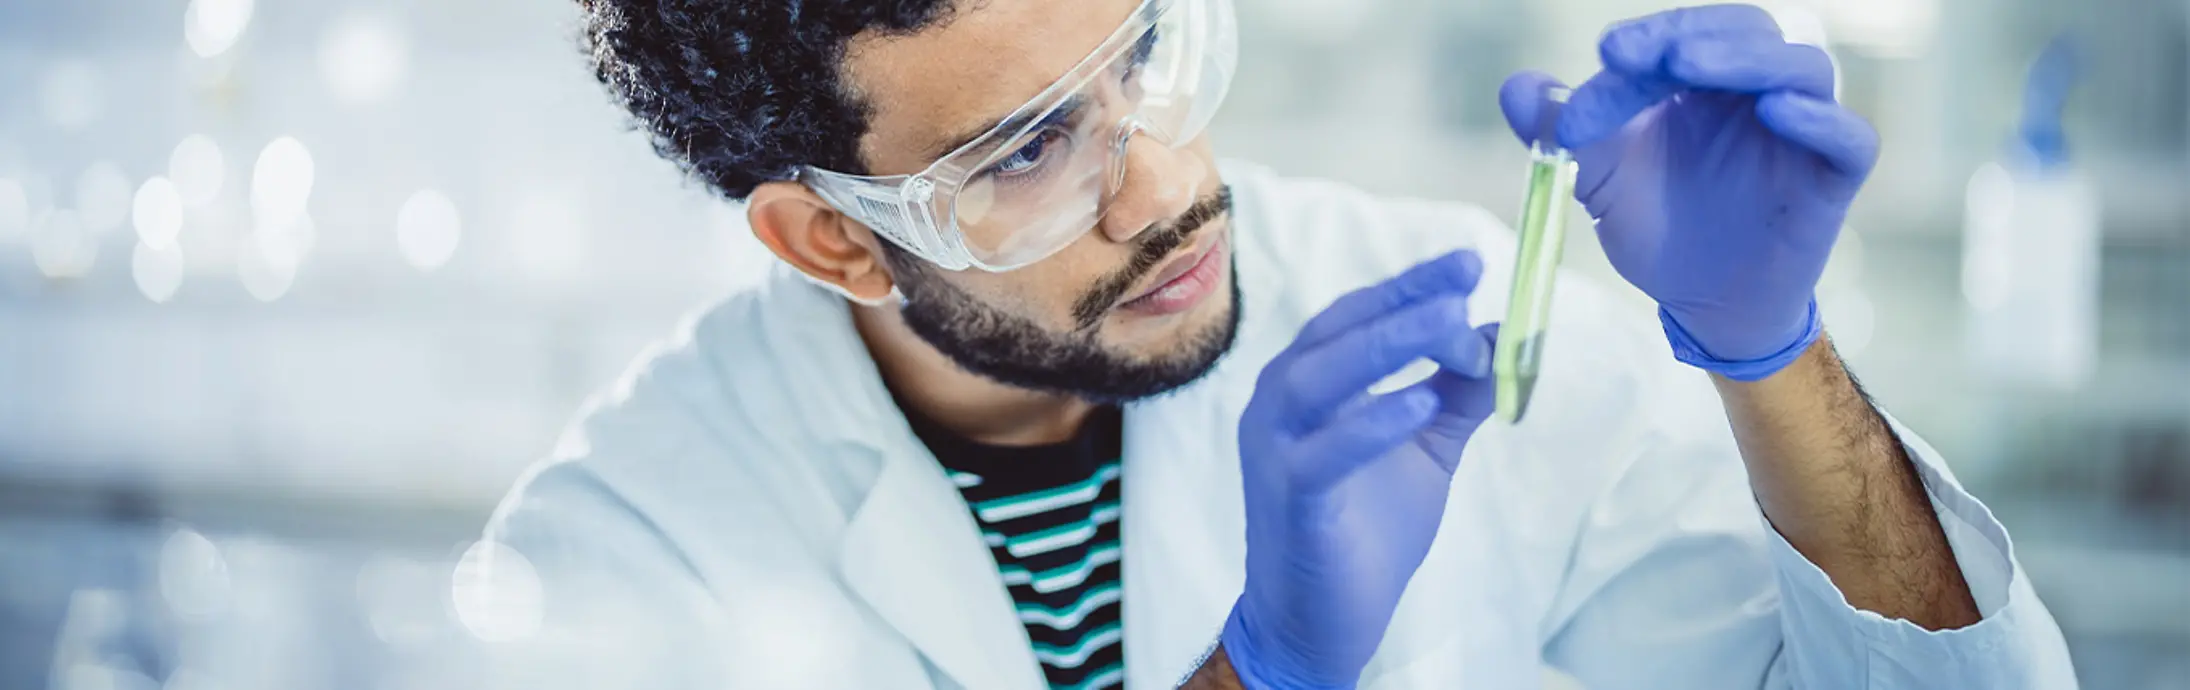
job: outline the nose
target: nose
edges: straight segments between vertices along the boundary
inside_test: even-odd
[[[1115,157],[1114,187],[1106,201],[1100,226],[1106,238],[1114,242],[1128,243],[1145,230],[1183,215],[1198,197],[1200,183],[1207,177],[1206,163],[1191,150],[1172,147],[1149,132],[1142,131],[1136,122],[1128,121],[1120,125],[1121,138]]]

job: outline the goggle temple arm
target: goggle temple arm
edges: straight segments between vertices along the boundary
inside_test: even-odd
[[[962,248],[942,236],[933,203],[934,183],[922,177],[909,177],[896,186],[863,184],[856,180],[848,184],[838,184],[827,171],[808,169],[800,171],[796,178],[835,208],[865,225],[905,251],[947,270],[963,270],[971,265]]]

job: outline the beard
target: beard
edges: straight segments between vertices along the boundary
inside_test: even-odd
[[[1242,314],[1235,252],[1226,256],[1231,268],[1224,314],[1187,335],[1176,351],[1152,358],[1117,352],[1100,342],[1097,329],[1110,307],[1178,247],[1188,244],[1198,230],[1231,211],[1231,195],[1228,187],[1200,200],[1176,221],[1143,233],[1128,265],[1099,281],[1074,302],[1075,330],[1063,333],[985,302],[938,276],[922,261],[898,251],[885,252],[905,301],[900,313],[911,331],[960,367],[991,380],[1023,389],[1069,395],[1101,404],[1135,401],[1179,389],[1205,376],[1233,345]]]

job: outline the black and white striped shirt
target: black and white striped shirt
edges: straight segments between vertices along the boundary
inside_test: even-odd
[[[991,446],[964,439],[907,411],[913,428],[948,471],[978,523],[1051,689],[1092,690],[1121,687],[1124,677],[1121,617],[1120,460],[1122,417],[1117,407],[1106,407],[1093,414],[1076,437],[1063,443],[1026,447]]]

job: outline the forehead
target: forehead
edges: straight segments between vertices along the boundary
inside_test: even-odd
[[[868,132],[859,145],[872,175],[915,173],[932,162],[930,146],[1003,117],[1040,93],[1083,59],[1123,23],[1140,2],[1136,0],[961,0],[959,7],[941,22],[910,35],[885,36],[872,31],[854,38],[846,50],[845,77],[871,108]]]

